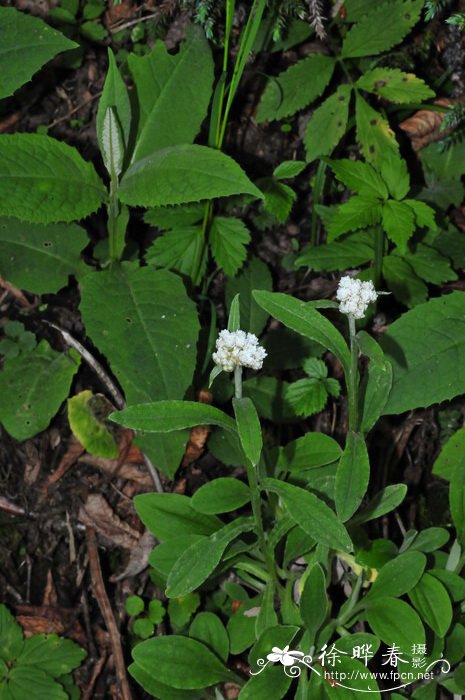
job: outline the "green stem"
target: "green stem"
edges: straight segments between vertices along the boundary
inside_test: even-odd
[[[358,348],[356,340],[356,332],[355,319],[350,313],[348,316],[350,340],[350,369],[348,385],[349,405],[349,430],[355,432],[358,430],[358,386],[359,382],[358,365]]]
[[[238,400],[242,398],[242,368],[240,365],[235,367],[234,374],[235,392],[235,396]]]
[[[119,214],[118,185],[117,179],[112,177],[110,184],[110,196],[107,210],[108,214],[109,253],[110,260],[113,261],[118,259],[117,246],[117,222]]]

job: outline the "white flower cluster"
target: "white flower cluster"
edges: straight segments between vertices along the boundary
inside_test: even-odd
[[[258,344],[258,338],[253,334],[238,330],[233,332],[226,330],[222,330],[216,342],[216,351],[212,356],[215,363],[223,370],[227,372],[233,372],[237,366],[248,367],[256,370],[261,369],[264,360],[267,354],[264,348]]]
[[[337,291],[336,297],[340,304],[339,309],[342,313],[353,316],[356,320],[364,317],[368,305],[376,300],[378,295],[371,280],[365,282],[347,276],[341,278]]]

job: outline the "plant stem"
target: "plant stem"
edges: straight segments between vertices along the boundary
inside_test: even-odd
[[[242,397],[242,367],[240,366],[236,366],[234,373],[235,395],[236,399],[241,399]]]
[[[350,340],[350,369],[348,385],[349,405],[349,430],[355,432],[358,430],[358,386],[359,382],[358,365],[358,348],[356,340],[356,332],[355,319],[350,313],[348,316]]]
[[[109,246],[109,256],[111,261],[118,260],[117,247],[117,221],[119,213],[119,204],[117,190],[118,192],[118,186],[117,182],[112,176],[110,184],[110,196],[108,206],[108,224]]]

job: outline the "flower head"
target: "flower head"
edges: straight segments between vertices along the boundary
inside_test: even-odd
[[[356,320],[364,317],[368,305],[376,300],[378,295],[371,281],[362,282],[361,280],[355,279],[348,276],[344,276],[340,280],[336,295],[337,299],[340,303],[339,309],[342,313],[353,316]]]
[[[254,334],[245,332],[241,330],[234,331],[222,330],[216,342],[216,352],[213,353],[213,359],[216,365],[226,372],[233,372],[237,366],[248,367],[256,370],[261,369],[264,360],[267,354],[263,347],[258,344],[258,339]]]

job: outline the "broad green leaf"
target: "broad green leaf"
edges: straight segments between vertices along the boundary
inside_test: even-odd
[[[209,482],[200,487],[194,494],[192,498],[192,506],[198,511],[203,513],[212,514],[229,512],[238,509],[250,501],[251,497],[250,491],[247,485],[236,478],[226,477],[220,477]]]
[[[169,539],[157,544],[150,554],[148,558],[150,565],[161,578],[165,585],[170,572],[176,562],[188,547],[198,540],[202,539],[203,535],[195,534],[182,534],[178,536],[169,536]],[[181,531],[184,524],[182,521],[176,524],[181,526]],[[218,520],[218,527],[223,524]]]
[[[437,527],[431,527],[425,529],[418,533],[411,543],[408,545],[409,550],[421,551],[427,553],[432,552],[444,546],[448,541],[450,537],[449,533],[445,528]]]
[[[450,595],[452,602],[456,603],[465,600],[465,579],[457,573],[445,569],[434,568],[427,571],[442,583]]]
[[[119,190],[120,200],[129,205],[150,207],[182,204],[201,200],[240,194],[249,194],[261,199],[263,195],[249,179],[239,165],[231,158],[215,149],[197,145],[181,145],[164,148],[132,164],[122,178]]]
[[[308,433],[280,448],[277,466],[278,470],[297,472],[313,468],[317,468],[331,463],[337,460],[341,457],[342,451],[338,443],[331,437],[322,433]]]
[[[202,220],[205,213],[205,203],[190,204],[167,207],[156,207],[148,210],[144,216],[144,221],[149,224],[161,229],[174,229],[183,228],[198,223]]]
[[[274,700],[282,700],[285,696],[292,681],[291,677],[286,676],[280,664],[267,669],[258,675],[252,676],[241,689],[237,700],[270,700],[271,697]],[[253,672],[257,673],[258,669]]]
[[[398,69],[379,67],[365,73],[357,81],[357,86],[362,89],[375,94],[385,99],[395,103],[407,104],[411,102],[419,102],[429,99],[435,95],[434,91],[421,79],[410,73],[406,73]]]
[[[465,293],[456,291],[448,295],[433,299],[404,314],[390,326],[380,343],[393,365],[393,386],[384,414],[401,413],[414,408],[425,407],[450,399],[465,392],[465,371],[462,361],[462,357],[465,350]]]
[[[134,83],[139,116],[132,162],[138,161],[165,147],[192,143],[197,134],[206,115],[211,96],[214,73],[214,66],[210,48],[201,27],[192,27],[175,55],[169,54],[162,40],[157,40],[152,51],[144,56],[138,56],[133,53],[128,55],[128,64]]]
[[[270,79],[262,96],[256,117],[259,122],[276,120],[280,120],[295,113],[308,105],[321,95],[331,78],[335,64],[334,58],[320,54],[314,54],[300,61],[283,72],[275,78]]]
[[[378,200],[362,195],[357,195],[352,197],[345,203],[339,205],[328,227],[328,241],[331,242],[340,235],[345,233],[377,224],[381,221],[383,208]]]
[[[382,271],[388,287],[400,301],[409,307],[425,302],[428,296],[428,289],[424,282],[417,277],[412,268],[406,260],[397,255],[393,254],[384,257]]]
[[[285,223],[289,217],[297,197],[295,191],[287,185],[273,178],[262,178],[257,182],[264,196],[263,208],[266,214],[268,214],[280,223]]]
[[[63,221],[68,222],[85,217],[98,209],[106,197],[105,187],[91,164],[83,159],[75,148],[47,136],[35,134],[4,134],[0,135],[0,186],[2,193],[0,204],[0,215],[15,217],[19,220],[45,224]]]
[[[255,290],[264,290],[271,291],[273,287],[272,277],[269,268],[263,261],[256,257],[252,257],[250,261],[242,271],[233,279],[228,279],[226,283],[226,302],[228,310],[234,297],[238,294],[240,295],[240,308],[241,328],[246,331],[259,335],[263,330],[269,317],[268,313],[261,308],[253,298],[252,293]]]
[[[192,506],[189,497],[174,493],[149,493],[135,496],[134,503],[137,513],[145,526],[158,540],[163,541],[186,535],[201,535],[208,536],[218,530],[223,524],[221,520],[211,515],[205,515],[196,511]]]
[[[38,294],[55,293],[68,284],[69,275],[84,274],[88,269],[80,258],[80,251],[89,243],[85,230],[75,224],[50,224],[46,226],[37,224],[25,223],[12,218],[0,218],[0,271],[3,277],[19,288]]]
[[[352,545],[346,530],[333,511],[321,500],[312,493],[301,488],[275,479],[264,479],[263,487],[267,490],[277,494],[283,501],[290,515],[302,529],[316,541],[333,549],[339,549],[343,551],[352,551]]]
[[[451,266],[449,259],[440,254],[436,249],[422,244],[418,244],[415,249],[415,253],[408,253],[403,257],[410,265],[418,277],[427,282],[439,285],[448,281],[453,281],[457,279],[457,275]]]
[[[87,653],[76,644],[70,640],[61,638],[54,634],[37,634],[25,640],[24,645],[18,660],[18,665],[37,666],[46,673],[56,678],[70,672],[79,666]]]
[[[407,491],[407,486],[404,484],[395,484],[386,487],[379,492],[368,504],[366,508],[359,512],[352,522],[356,523],[368,522],[394,510],[405,498]]]
[[[370,261],[374,258],[374,252],[373,237],[368,229],[345,237],[329,243],[316,246],[309,245],[305,247],[297,258],[295,262],[296,267],[308,266],[311,270],[318,271],[338,271],[358,267]]]
[[[148,672],[144,670],[136,663],[129,664],[128,670],[132,677],[152,696],[161,700],[201,700],[203,695],[202,691],[184,690],[174,688],[157,680]]]
[[[202,253],[203,243],[201,227],[193,225],[179,228],[174,230],[168,231],[155,239],[147,251],[146,258],[148,264],[153,264],[168,269],[172,269],[180,273],[188,276],[192,278],[199,272],[203,275],[205,270],[206,262],[206,258],[201,265],[200,257]]]
[[[445,658],[453,665],[462,660],[465,656],[465,627],[459,623],[453,625],[451,632],[447,636],[446,643]]]
[[[307,630],[312,640],[315,639],[316,634],[324,621],[326,616],[328,605],[328,600],[326,590],[326,579],[323,570],[318,563],[312,566],[306,578],[300,599],[300,614]]]
[[[425,631],[419,616],[412,607],[402,600],[391,597],[376,597],[367,601],[366,616],[369,624],[374,633],[388,646],[396,645],[401,648],[402,653],[408,655],[413,644],[425,644]]]
[[[437,231],[437,226],[435,220],[435,212],[433,208],[421,201],[411,199],[407,199],[404,203],[412,209],[415,215],[416,225],[421,228],[427,228],[433,231]]]
[[[389,192],[394,199],[399,200],[403,199],[408,194],[410,187],[410,178],[406,162],[396,151],[387,149],[379,164],[381,174],[388,187]],[[420,209],[428,206],[421,202],[419,203]],[[433,210],[430,210],[434,215]]]
[[[330,700],[358,700],[362,697],[369,697],[373,700],[381,700],[382,696],[378,689],[376,675],[363,663],[355,658],[351,658],[352,648],[345,652],[348,656],[341,656],[336,663],[337,674],[342,674],[338,677],[343,679],[340,685],[337,681],[333,684],[326,677],[324,680],[324,697]],[[335,645],[338,650],[340,643],[338,639]],[[391,700],[393,700],[393,694],[389,694]]]
[[[170,599],[186,595],[199,587],[210,575],[220,562],[222,556],[228,544],[244,532],[253,530],[254,522],[252,518],[238,518],[209,536],[194,543],[183,553],[170,572],[168,579],[166,594]]]
[[[256,671],[259,665],[258,660],[265,657],[271,651],[273,646],[277,646],[282,649],[287,645],[291,644],[296,635],[299,631],[299,627],[295,625],[275,625],[266,629],[255,643],[249,653],[248,657],[248,661],[252,671]]]
[[[30,80],[35,73],[46,63],[59,53],[75,48],[77,44],[53,29],[47,24],[38,18],[9,7],[0,7],[0,100],[13,94],[17,89]]]
[[[81,312],[86,329],[95,344],[106,357],[113,372],[122,386],[128,404],[139,404],[161,399],[182,399],[192,380],[196,358],[196,347],[199,325],[195,305],[188,297],[181,279],[170,272],[124,263],[103,271],[88,275],[81,282]],[[181,432],[172,436],[145,436],[140,438],[141,447],[147,451],[155,465],[171,476],[175,473],[183,454],[188,434]]]
[[[367,490],[370,474],[370,466],[367,449],[363,435],[349,431],[347,438],[346,445],[337,468],[335,487],[335,500],[338,516],[344,523],[352,516],[359,506]]]
[[[48,674],[39,668],[23,665],[19,665],[9,670],[8,675],[8,690],[10,694],[5,700],[22,700],[26,698],[34,698],[34,700],[68,700],[69,696],[60,683],[56,681]]]
[[[441,451],[434,464],[432,472],[433,474],[449,481],[451,481],[455,473],[459,471],[465,472],[465,427],[462,427],[453,434],[442,447]]]
[[[382,212],[382,221],[383,227],[391,241],[398,247],[400,253],[403,254],[407,252],[407,244],[415,230],[415,218],[411,209],[404,203],[393,200],[389,200],[383,205]]]
[[[273,177],[278,180],[287,179],[293,178],[297,176],[307,167],[307,163],[305,161],[293,160],[282,161],[274,170],[273,173]]]
[[[380,165],[387,151],[398,152],[398,145],[394,133],[390,127],[388,122],[380,113],[373,109],[361,95],[357,92],[356,97],[356,130],[357,140],[361,147],[363,155],[367,161],[375,165]]]
[[[369,432],[382,414],[388,399],[392,384],[392,367],[389,361],[385,357],[381,348],[371,336],[365,332],[361,331],[357,336],[357,341],[362,353],[369,357],[370,359],[366,381],[362,386],[362,403],[363,407],[361,423],[361,430],[365,433]]]
[[[409,593],[409,597],[412,603],[422,618],[435,633],[441,638],[445,636],[451,624],[452,618],[452,605],[448,594],[444,586],[435,577],[425,572],[414,588]]]
[[[270,581],[265,587],[261,599],[260,607],[256,622],[255,629],[257,637],[260,637],[266,630],[275,628],[278,624],[278,619],[274,607],[274,603],[275,589],[273,584]]]
[[[118,423],[143,432],[166,433],[192,427],[203,424],[216,425],[235,433],[236,429],[234,421],[226,414],[217,408],[204,403],[178,400],[169,400],[131,406],[111,414],[110,419]]]
[[[25,440],[44,430],[49,424],[68,394],[73,377],[79,366],[79,357],[74,353],[65,354],[56,352],[52,349],[46,340],[42,340],[35,349],[28,352],[24,351],[18,357],[6,360],[0,375],[0,395],[8,398],[0,403],[0,421],[8,432],[17,440]]]
[[[344,40],[341,53],[343,58],[350,58],[368,56],[386,51],[402,41],[402,40],[419,19],[424,4],[423,0],[387,0],[377,3],[372,10],[362,17],[350,30]]]
[[[263,445],[262,433],[260,423],[256,409],[251,399],[246,397],[241,399],[233,398],[233,406],[236,419],[237,429],[240,442],[246,458],[255,467],[258,465]]]
[[[86,390],[68,399],[68,418],[72,432],[89,454],[109,458],[117,458],[119,454],[119,448],[105,421],[105,415],[109,413],[103,397],[95,396],[90,390]]]
[[[377,171],[368,163],[361,161],[355,161],[348,159],[342,159],[340,160],[333,160],[328,162],[337,179],[347,186],[352,192],[372,198],[388,199],[388,191],[385,183]]]
[[[248,228],[240,219],[233,217],[223,217],[214,217],[210,232],[210,243],[214,259],[218,266],[223,269],[226,275],[234,276],[242,266],[247,256],[247,245],[250,241],[250,234]]]
[[[8,609],[5,605],[0,604],[0,659],[9,662],[17,658],[20,654],[23,644],[23,633],[22,629]]]
[[[202,643],[213,651],[226,663],[229,655],[229,638],[226,629],[218,616],[211,612],[200,612],[194,619],[189,628],[189,636],[194,639]]]
[[[295,422],[295,413],[286,397],[290,386],[287,382],[268,376],[258,375],[243,382],[243,396],[250,398],[253,402],[260,417],[278,423]]]
[[[119,71],[113,51],[109,47],[108,52],[108,69],[102,94],[99,103],[96,122],[99,145],[101,153],[104,154],[103,131],[105,117],[107,113],[107,109],[111,108],[116,116],[117,122],[121,131],[124,149],[126,153],[130,142],[131,120],[131,107],[127,89]]]
[[[286,395],[286,399],[297,416],[308,417],[322,411],[327,403],[328,394],[326,382],[319,379],[311,378],[304,378],[288,384]]]
[[[177,689],[201,689],[221,682],[234,680],[234,675],[223,664],[214,653],[209,650],[205,645],[189,637],[174,635],[168,635],[154,638],[136,645],[132,651],[133,659],[146,673],[157,681]],[[183,666],[183,673],[179,674],[179,665],[181,659]]]
[[[377,577],[365,598],[371,600],[375,597],[383,597],[387,596],[397,598],[409,592],[416,586],[423,574],[427,562],[425,554],[414,551],[402,553],[384,565],[379,572]]]
[[[316,109],[307,125],[304,140],[307,162],[311,162],[322,156],[330,155],[333,150],[345,133],[347,124],[349,105],[351,93],[351,85],[341,85],[335,93],[328,98]]]
[[[323,316],[313,307],[307,303],[282,293],[272,293],[264,291],[256,291],[253,295],[258,304],[276,319],[291,329],[319,343],[337,356],[348,374],[350,361],[349,352],[345,341],[343,337],[330,321]]]

